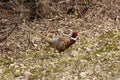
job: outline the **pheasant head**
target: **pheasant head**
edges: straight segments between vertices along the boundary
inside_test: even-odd
[[[77,33],[76,31],[72,33],[71,39],[76,41],[78,35],[78,31]]]

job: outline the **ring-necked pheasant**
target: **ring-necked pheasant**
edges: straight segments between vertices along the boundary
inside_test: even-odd
[[[50,46],[56,49],[60,52],[61,52],[67,49],[73,44],[75,43],[77,38],[76,38],[78,34],[78,32],[73,32],[71,36],[72,37],[64,37],[52,38],[42,35],[44,34],[39,33],[32,29],[28,27],[27,28],[23,28],[26,30],[36,34],[37,35],[43,39],[50,44]]]

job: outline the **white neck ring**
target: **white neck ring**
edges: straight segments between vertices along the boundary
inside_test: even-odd
[[[75,38],[71,37],[72,40],[76,40],[78,38]]]

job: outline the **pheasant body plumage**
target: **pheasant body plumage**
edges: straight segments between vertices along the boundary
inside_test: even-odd
[[[68,37],[60,37],[58,38],[52,39],[51,42],[48,43],[52,46],[50,47],[52,47],[56,49],[60,52],[64,51],[65,50],[70,47],[70,46],[76,42],[76,40],[73,40]]]

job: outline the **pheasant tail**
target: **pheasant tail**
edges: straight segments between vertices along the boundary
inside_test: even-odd
[[[37,35],[46,41],[50,43],[52,39],[53,38],[50,38],[46,36],[45,36],[42,34],[32,29],[27,26],[27,28],[24,28],[24,29]]]

